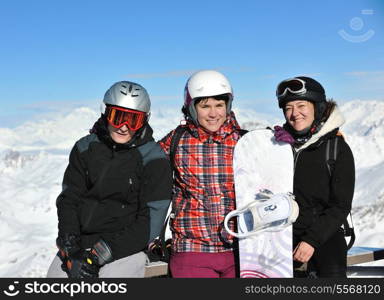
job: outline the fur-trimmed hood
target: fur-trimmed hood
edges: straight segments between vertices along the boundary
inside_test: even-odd
[[[329,116],[325,122],[323,124],[318,132],[312,135],[312,137],[304,144],[295,150],[300,150],[306,148],[311,145],[317,142],[324,136],[334,130],[342,126],[345,122],[345,120],[336,103],[334,103]]]

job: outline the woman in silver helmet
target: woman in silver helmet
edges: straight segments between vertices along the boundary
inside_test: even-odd
[[[56,243],[59,250],[50,267],[47,276],[54,277],[87,278],[104,277],[144,277],[146,257],[144,252],[149,242],[159,234],[170,202],[172,177],[169,162],[152,136],[153,131],[148,123],[150,112],[150,100],[147,92],[141,85],[126,81],[116,82],[104,95],[102,115],[95,124],[90,134],[77,141],[70,154],[69,163],[64,175],[62,193],[57,197],[58,223],[58,235]]]

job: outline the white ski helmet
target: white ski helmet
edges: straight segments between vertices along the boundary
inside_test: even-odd
[[[106,92],[104,96],[103,103],[106,105],[110,105],[117,106],[125,108],[145,112],[148,116],[150,113],[150,107],[151,105],[149,96],[145,88],[138,84],[133,82],[127,81],[120,81],[112,85]],[[103,111],[104,113],[105,106]]]
[[[216,96],[225,94],[228,95],[228,100],[226,104],[227,108],[227,114],[230,114],[233,97],[233,91],[231,85],[226,77],[221,73],[217,71],[213,70],[203,70],[195,73],[189,78],[186,84],[184,92],[184,105],[183,109],[192,119],[197,124],[197,115],[196,110],[194,105],[197,98]]]

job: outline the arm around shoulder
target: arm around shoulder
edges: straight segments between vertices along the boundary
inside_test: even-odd
[[[150,231],[149,242],[156,238],[160,233],[167,215],[168,209],[171,201],[173,180],[171,166],[169,160],[157,144],[158,149],[156,158],[148,162],[145,167],[144,172],[146,179],[146,185],[143,191],[143,197],[149,208],[150,212]]]

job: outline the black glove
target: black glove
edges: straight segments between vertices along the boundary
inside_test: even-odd
[[[56,244],[59,250],[57,254],[60,259],[61,259],[62,263],[61,267],[63,271],[67,272],[68,274],[67,263],[68,257],[75,254],[77,252],[81,250],[80,245],[80,236],[76,234],[71,233],[67,233],[65,234],[59,235],[57,239],[56,240]]]
[[[100,267],[97,263],[97,257],[94,256],[91,251],[87,250],[83,250],[76,252],[73,256],[68,257],[66,265],[68,277],[71,278],[98,278],[99,271]]]
[[[159,238],[156,238],[148,247],[147,251],[147,255],[151,263],[152,262],[161,261],[168,262],[169,260],[171,249],[171,239],[169,239],[164,242]]]
[[[90,250],[83,250],[79,251],[68,257],[66,265],[67,269],[67,273],[70,278],[97,278],[99,275],[99,271],[102,266],[109,262],[113,261],[112,253],[110,247],[103,240],[99,240]]]

